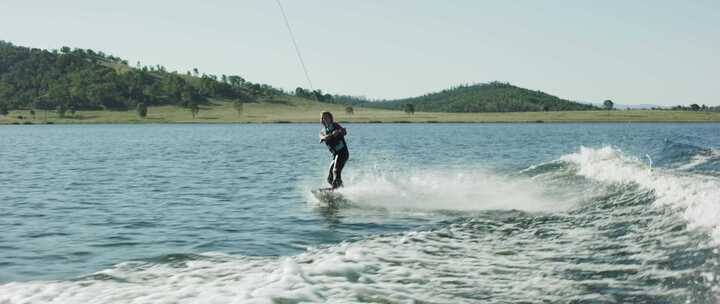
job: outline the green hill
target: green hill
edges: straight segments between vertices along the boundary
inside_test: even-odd
[[[182,74],[175,72],[169,72],[162,66],[129,67],[126,61],[116,57],[91,50],[63,47],[59,50],[46,50],[16,46],[7,42],[0,41],[0,109],[35,109],[56,111],[62,115],[66,112],[72,113],[79,110],[123,110],[134,109],[140,106],[153,106],[172,105],[189,108],[196,108],[201,105],[207,105],[210,99],[223,99],[250,102],[286,94],[281,90],[268,85],[252,83],[236,75],[218,77],[214,75],[201,75],[197,72]]]
[[[485,84],[464,85],[417,97],[392,100],[371,101],[345,96],[336,96],[336,100],[353,104],[387,109],[402,110],[409,104],[413,105],[415,111],[432,112],[451,112],[462,113],[467,112],[471,113],[478,112],[519,112],[542,111],[569,111],[598,110],[595,106],[570,101],[539,91],[535,91],[519,87],[507,83],[494,82]]]

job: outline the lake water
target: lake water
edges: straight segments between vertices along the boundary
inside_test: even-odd
[[[344,173],[346,187],[339,191],[352,203],[333,209],[315,200],[309,190],[323,186],[330,155],[317,138],[319,124],[276,124],[272,125],[164,125],[0,126],[0,303],[289,303],[312,302],[349,303],[555,303],[715,303],[720,285],[720,124],[347,124],[350,159]]]

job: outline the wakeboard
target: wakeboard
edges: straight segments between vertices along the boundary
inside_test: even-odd
[[[335,191],[331,188],[321,188],[319,189],[311,190],[312,194],[321,202],[325,203],[332,207],[337,207],[340,205],[350,203],[340,192]]]

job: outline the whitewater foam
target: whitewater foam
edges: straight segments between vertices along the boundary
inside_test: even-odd
[[[550,287],[572,292],[559,278],[542,277],[541,272],[552,273],[552,264],[533,266],[539,264],[532,255],[508,254],[507,242],[495,242],[494,237],[477,231],[473,226],[480,223],[469,222],[444,228],[439,231],[411,232],[399,235],[373,237],[356,243],[344,243],[334,246],[310,250],[298,256],[275,258],[259,258],[213,255],[200,259],[171,264],[156,264],[133,262],[125,263],[77,281],[31,282],[0,285],[0,303],[214,303],[349,303],[366,302],[415,303],[419,301],[439,303],[470,303],[495,297],[506,300],[516,297],[527,299],[535,295],[543,295]],[[523,281],[514,280],[519,275],[527,279]]]
[[[661,169],[652,169],[636,158],[625,155],[618,149],[607,146],[597,149],[583,147],[576,153],[563,156],[561,160],[577,165],[577,174],[589,178],[606,182],[621,183],[635,183],[643,187],[653,190],[657,198],[654,204],[665,206],[681,211],[684,218],[688,221],[690,228],[700,228],[709,230],[720,245],[720,180],[714,177]]]
[[[695,168],[699,166],[714,160],[720,159],[720,150],[706,150],[701,153],[694,155],[689,162],[681,165],[676,168],[678,170],[690,170]]]
[[[603,246],[608,246],[607,240],[599,235],[595,225],[579,226],[570,219],[554,216],[539,219],[521,211],[504,211],[458,222],[433,230],[370,237],[356,242],[344,242],[333,246],[311,249],[299,255],[290,257],[252,257],[215,254],[198,255],[192,259],[170,263],[128,262],[75,281],[27,282],[0,285],[0,304],[27,303],[265,303],[439,303],[580,302],[591,298],[623,302],[620,294],[627,294],[630,300],[639,290],[661,298],[668,290],[658,285],[645,285],[644,279],[657,283],[660,278],[675,277],[683,273],[666,270],[658,274],[652,265],[665,261],[645,252],[631,239],[615,241],[612,246],[627,249],[625,256],[616,256],[624,263],[613,263],[603,259],[591,260]],[[608,289],[614,296],[587,293],[587,288]]]
[[[347,186],[338,190],[347,199],[357,206],[395,210],[437,210],[460,211],[500,210],[546,211],[548,212],[566,209],[573,203],[553,197],[542,184],[535,182],[529,178],[503,176],[479,170],[453,171],[427,171],[393,172],[380,173],[376,172],[356,174],[346,181]]]

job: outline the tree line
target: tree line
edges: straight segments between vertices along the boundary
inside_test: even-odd
[[[720,112],[720,106],[708,106],[704,104],[701,105],[694,103],[686,106],[684,105],[678,105],[667,107],[651,107],[650,110],[665,111],[695,111],[716,112]],[[603,103],[603,108],[607,110],[616,110],[613,100],[605,100]],[[626,110],[630,110],[630,108],[626,108]]]
[[[720,106],[708,106],[704,104],[700,105],[695,103],[686,106],[684,105],[678,105],[667,108],[652,108],[655,110],[665,110],[686,111],[703,111],[720,112]]]
[[[333,103],[334,100],[332,95],[323,93],[322,90],[317,89],[315,90],[311,90],[305,89],[301,87],[297,87],[294,92],[295,96],[308,99],[320,101],[320,102]]]

